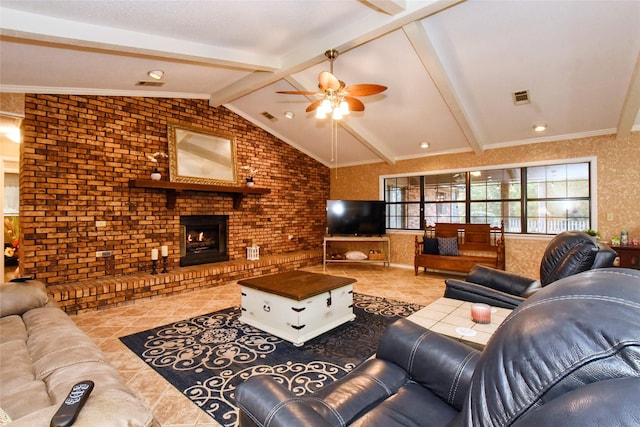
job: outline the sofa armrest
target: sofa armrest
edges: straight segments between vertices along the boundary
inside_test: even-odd
[[[513,295],[522,296],[523,292],[530,288],[531,284],[536,280],[508,272],[480,265],[475,265],[466,277],[466,282],[474,283],[497,290],[498,291]]]
[[[21,315],[32,309],[42,307],[46,305],[49,299],[42,282],[34,280],[30,280],[25,282],[15,282],[5,283],[0,285],[0,317],[12,315]]]
[[[608,245],[604,243],[598,243],[598,251],[595,257],[592,269],[613,267],[615,260],[618,256],[617,252]]]
[[[604,380],[585,385],[561,395],[550,401],[529,411],[514,423],[513,427],[535,427],[549,425],[572,427],[591,425],[612,425],[628,426],[637,425],[640,418],[640,405],[638,405],[638,395],[640,391],[640,378],[634,377],[624,377]]]
[[[283,427],[330,426],[327,422],[306,403],[271,377],[266,375],[251,377],[237,387],[235,394],[236,402],[240,409],[239,422],[240,427],[248,427],[268,425],[272,427]]]
[[[453,339],[431,331],[406,319],[399,319],[386,329],[380,341],[376,357],[393,363],[404,369],[409,375],[411,379],[431,391],[457,410],[461,410],[471,382],[471,378],[479,357],[480,352]]]
[[[525,298],[497,290],[478,284],[455,279],[445,279],[445,287],[444,297],[465,301],[481,303],[485,303],[492,306],[513,309],[523,302]]]

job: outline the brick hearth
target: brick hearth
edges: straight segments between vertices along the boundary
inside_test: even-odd
[[[167,272],[154,275],[143,273],[47,286],[47,290],[55,299],[64,311],[70,314],[116,306],[128,303],[136,299],[170,294],[208,287],[244,278],[281,272],[319,264],[322,260],[321,250],[311,250],[264,257],[257,261],[239,260],[179,268]]]

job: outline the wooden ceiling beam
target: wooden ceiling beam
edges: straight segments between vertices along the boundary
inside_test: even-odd
[[[403,30],[414,49],[425,69],[430,76],[457,123],[464,135],[469,145],[476,154],[482,154],[484,150],[479,140],[472,124],[461,102],[453,83],[449,78],[441,61],[422,24],[417,22],[413,22],[404,26]]]
[[[638,55],[627,92],[620,116],[617,128],[617,133],[616,137],[618,140],[626,138],[632,130],[636,118],[640,112],[640,55]]]
[[[222,89],[211,94],[209,105],[215,107],[229,103],[239,98],[271,84],[279,80],[325,61],[324,52],[331,47],[342,53],[366,43],[398,29],[409,23],[426,18],[465,1],[466,0],[435,0],[430,3],[391,17],[381,25],[377,19],[375,23],[363,22],[357,22],[345,28],[336,29],[325,37],[283,56],[281,62],[283,67],[273,72],[264,72],[254,73]]]

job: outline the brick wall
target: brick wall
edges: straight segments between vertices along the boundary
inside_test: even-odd
[[[179,264],[179,215],[229,214],[229,252],[231,260],[245,258],[245,247],[252,241],[261,247],[261,254],[268,255],[320,248],[325,229],[325,202],[329,194],[329,169],[223,107],[209,107],[207,100],[83,96],[27,95],[25,101],[24,140],[21,158],[21,273],[34,276],[49,285],[150,271],[150,249],[169,245],[169,268],[177,268]],[[187,124],[206,130],[233,134],[236,138],[238,167],[247,165],[262,171],[256,178],[256,186],[271,188],[270,195],[245,195],[239,210],[234,210],[232,196],[215,193],[187,191],[179,194],[175,209],[167,210],[164,190],[128,188],[128,180],[135,178],[148,179],[153,166],[145,157],[158,151],[168,152],[167,123]],[[164,179],[169,179],[168,162],[160,160],[159,167]],[[96,259],[95,251],[111,250],[114,256]],[[107,227],[96,227],[96,221],[106,221]]]

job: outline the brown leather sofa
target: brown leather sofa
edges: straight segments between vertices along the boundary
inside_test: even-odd
[[[118,373],[109,363],[105,355],[48,296],[43,284],[34,280],[23,283],[7,283],[0,285],[0,417],[4,413],[12,419],[10,426],[49,427],[52,418],[73,386],[83,380],[91,380],[96,384],[73,426],[80,427],[140,426],[144,427],[158,425],[152,414],[132,393],[120,379]]]

